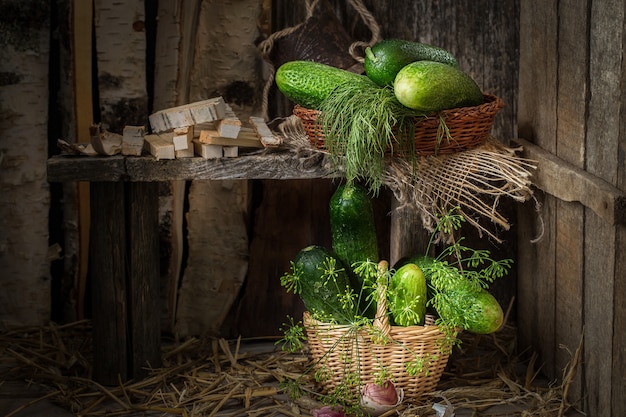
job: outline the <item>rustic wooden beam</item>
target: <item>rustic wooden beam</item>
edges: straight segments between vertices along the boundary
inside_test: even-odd
[[[594,211],[597,215],[613,225],[626,223],[626,194],[606,181],[587,172],[561,159],[549,152],[523,139],[515,139],[513,143],[523,147],[523,156],[537,162],[537,168],[533,180],[536,187],[561,200],[569,202],[579,202]]]
[[[236,158],[228,158],[206,159],[201,157],[183,158],[168,160],[156,160],[153,156],[125,157],[120,155],[107,157],[55,156],[48,160],[48,182],[97,181],[146,181],[203,180],[256,179],[304,179],[340,177],[341,173],[335,170],[330,157],[320,154],[304,157],[299,157],[290,152],[261,152],[243,155]]]
[[[126,279],[127,252],[123,242],[126,242],[125,188],[123,182],[92,182],[90,190],[91,213],[90,240],[91,292],[92,296],[93,344],[94,353],[93,368],[93,378],[104,385],[114,385],[130,377],[132,371],[129,367],[128,333],[129,325]]]
[[[128,344],[130,348],[128,369],[133,378],[139,379],[148,376],[148,369],[161,366],[160,320],[159,255],[159,219],[158,210],[159,184],[155,182],[129,182],[125,187],[127,235],[126,257],[127,261],[126,281],[128,305],[128,319],[131,323]]]

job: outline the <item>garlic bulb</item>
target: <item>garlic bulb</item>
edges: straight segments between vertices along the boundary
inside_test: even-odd
[[[377,417],[384,413],[401,404],[404,398],[404,393],[403,389],[397,389],[391,381],[387,380],[381,384],[373,383],[366,384],[361,390],[361,405],[364,411],[365,411],[373,417]]]

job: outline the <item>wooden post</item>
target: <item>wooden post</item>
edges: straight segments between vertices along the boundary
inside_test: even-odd
[[[161,365],[160,346],[160,300],[158,220],[158,182],[127,182],[126,186],[127,210],[127,225],[128,241],[127,256],[128,262],[127,279],[130,337],[129,343],[132,377],[137,379],[147,375],[146,366],[157,367]]]
[[[156,367],[160,365],[159,249],[158,244],[158,182],[118,182],[92,182],[90,191],[92,214],[91,239],[91,263],[94,339],[94,380],[106,385],[114,385],[131,378],[141,378],[147,374],[146,366]]]
[[[92,311],[93,320],[94,372],[94,380],[106,385],[112,385],[120,383],[118,377],[125,381],[130,375],[128,367],[128,322],[126,280],[126,247],[119,242],[126,242],[125,194],[123,182],[92,182],[90,190],[91,216],[92,220],[90,239],[91,243]]]

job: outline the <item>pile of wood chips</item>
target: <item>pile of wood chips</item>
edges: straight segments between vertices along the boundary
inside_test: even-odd
[[[9,417],[41,401],[51,401],[79,416],[117,415],[194,416],[309,416],[312,409],[322,407],[314,393],[315,387],[310,379],[304,379],[303,387],[308,394],[295,400],[282,391],[281,381],[299,378],[311,364],[305,353],[291,354],[283,351],[275,339],[235,340],[191,338],[184,341],[163,341],[163,367],[150,370],[149,376],[143,380],[122,382],[117,386],[103,386],[91,379],[91,325],[88,320],[65,325],[52,324],[46,327],[14,329],[0,334],[0,387],[4,381],[24,381],[44,387],[46,394],[11,412]],[[530,416],[562,416],[572,407],[564,400],[577,361],[576,354],[560,385],[537,384],[536,356],[530,354],[525,361],[517,353],[516,329],[507,325],[500,332],[489,336],[462,335],[462,344],[453,354],[436,392],[419,404],[402,404],[399,409],[387,414],[405,416],[436,416],[432,403],[452,406],[459,415],[461,410],[469,410],[467,415],[495,416],[504,414],[493,410],[503,405],[516,410],[515,415]]]

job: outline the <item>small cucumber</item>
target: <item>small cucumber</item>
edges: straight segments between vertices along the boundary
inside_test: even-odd
[[[350,322],[354,312],[345,311],[339,300],[351,290],[350,280],[347,270],[341,260],[327,248],[317,245],[311,245],[300,250],[293,261],[293,273],[297,278],[298,282],[299,294],[306,308],[315,318],[325,321],[331,319],[340,324],[346,324]],[[326,273],[331,261],[335,263],[334,273],[331,277]]]
[[[352,72],[320,63],[309,61],[289,61],[280,66],[277,71],[275,77],[275,81],[278,88],[288,99],[297,104],[310,109],[318,109],[321,103],[337,86],[347,82],[354,83],[363,83],[371,82],[366,76],[357,74]]]
[[[425,276],[421,269],[416,265],[412,263],[408,263],[397,270],[392,276],[389,283],[389,309],[393,320],[397,325],[402,326],[423,325],[426,313],[427,291],[427,285]]]
[[[392,85],[397,74],[402,68],[410,63],[417,61],[426,60],[440,62],[458,68],[458,63],[454,55],[445,49],[432,45],[398,39],[386,39],[377,43],[373,46],[365,49],[364,67],[367,76],[380,86]]]
[[[463,329],[472,333],[479,334],[488,334],[496,332],[502,326],[504,318],[504,313],[501,306],[495,297],[486,290],[482,289],[478,291],[457,291],[453,290],[447,293],[457,312],[463,312],[464,319]],[[439,312],[444,319],[446,313]]]
[[[416,61],[402,68],[398,73],[394,82],[394,93],[399,102],[412,109],[426,113],[436,112],[442,110],[460,107],[480,105],[485,101],[480,88],[474,80],[466,73],[457,68],[439,62],[429,61]]]

